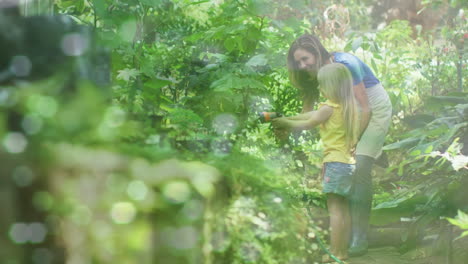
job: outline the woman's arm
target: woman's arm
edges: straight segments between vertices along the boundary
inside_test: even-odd
[[[361,108],[362,113],[361,111],[360,130],[360,136],[364,132],[367,127],[372,113],[371,114],[371,109],[369,105],[369,100],[365,89],[366,89],[363,82],[361,82],[356,85],[353,86],[354,93],[357,100]]]
[[[272,120],[272,123],[275,128],[280,129],[304,130],[310,129],[322,123],[323,123],[329,119],[333,112],[333,108],[329,106],[325,105],[316,111],[312,111],[305,114],[300,114],[303,116],[307,115],[307,119],[294,119],[295,117],[290,118],[290,117],[277,118]]]

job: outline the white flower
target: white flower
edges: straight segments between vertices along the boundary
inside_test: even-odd
[[[457,171],[460,169],[464,168],[467,169],[468,167],[468,156],[461,155],[457,155],[450,159],[450,160],[452,164],[453,169]]]

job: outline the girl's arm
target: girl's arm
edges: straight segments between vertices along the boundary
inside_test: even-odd
[[[303,117],[306,116],[308,117],[305,119],[294,119],[297,117],[286,117],[273,119],[272,122],[273,126],[278,129],[306,130],[314,127],[322,123],[323,123],[329,119],[333,112],[333,108],[329,106],[325,105],[316,111],[313,111],[299,115]]]
[[[305,120],[309,119],[313,111],[312,110],[307,112],[299,114],[298,114],[294,116],[286,117],[285,118],[289,120]]]

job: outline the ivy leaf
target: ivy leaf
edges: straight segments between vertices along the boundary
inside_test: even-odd
[[[126,68],[127,69],[120,70],[119,69],[118,74],[116,78],[119,80],[123,80],[128,82],[129,80],[137,77],[140,73],[139,71],[133,68],[134,69],[130,69]]]

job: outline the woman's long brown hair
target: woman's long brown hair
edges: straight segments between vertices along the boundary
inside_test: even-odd
[[[324,47],[316,36],[309,34],[304,34],[298,38],[292,43],[288,52],[287,63],[290,81],[294,86],[300,90],[304,102],[317,102],[319,97],[317,74],[319,70],[331,56],[331,55]],[[317,63],[316,61],[315,73],[311,74],[307,71],[299,69],[299,67],[294,58],[294,52],[299,49],[303,49],[309,52],[315,56]]]

